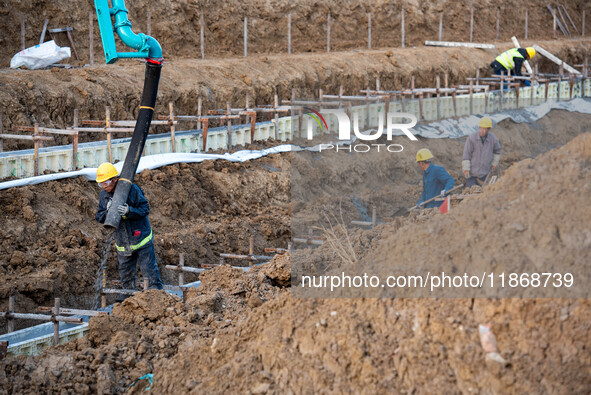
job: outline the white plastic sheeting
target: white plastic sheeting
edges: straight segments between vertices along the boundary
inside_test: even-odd
[[[222,155],[216,154],[190,153],[177,153],[161,154],[141,157],[136,174],[146,169],[152,169],[176,163],[194,163],[203,161],[220,159],[235,162],[243,162],[262,157],[271,154],[291,151],[294,146],[287,144],[282,145],[262,150],[242,150],[231,154],[227,153]],[[71,178],[82,176],[91,181],[96,180],[96,168],[86,168],[76,171],[51,174],[14,180],[0,183],[0,190],[21,186],[33,185],[49,181]],[[118,162],[114,166],[120,172],[124,162]]]
[[[52,40],[47,42],[27,48],[15,54],[11,60],[10,65],[11,68],[17,68],[23,66],[31,70],[43,68],[67,58],[71,56],[70,47],[60,47]]]
[[[492,120],[494,125],[506,119],[510,119],[517,123],[529,123],[534,122],[544,117],[552,110],[557,109],[588,114],[591,114],[591,101],[584,99],[578,98],[570,101],[560,101],[562,102],[550,101],[539,105],[516,110],[508,110],[498,113],[488,115]],[[414,134],[426,138],[459,138],[470,134],[478,129],[478,121],[485,115],[471,116],[458,119],[450,119],[418,125],[413,128]],[[398,135],[403,135],[400,131]]]

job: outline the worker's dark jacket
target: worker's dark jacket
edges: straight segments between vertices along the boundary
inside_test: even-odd
[[[424,171],[423,178],[423,192],[417,204],[419,204],[436,196],[440,195],[442,190],[448,191],[453,188],[455,181],[447,171],[442,167],[431,163],[428,168]],[[439,207],[442,203],[442,201],[432,201],[425,205],[426,208]]]
[[[506,75],[508,74],[508,70],[511,70],[512,75],[518,76],[522,76],[521,70],[522,66],[525,61],[528,54],[526,48],[514,48],[500,54],[490,65],[493,69],[496,74],[501,74],[501,72]]]
[[[147,217],[149,213],[149,205],[140,188],[133,183],[126,203],[129,205],[129,213],[121,219],[115,235],[115,241],[118,254],[126,256],[132,255],[134,251],[144,248],[152,244],[153,237],[151,227]],[[102,189],[99,196],[99,206],[95,218],[99,223],[104,223],[107,215],[107,204],[113,197],[113,193],[109,193]]]

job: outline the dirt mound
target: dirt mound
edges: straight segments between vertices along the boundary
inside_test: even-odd
[[[156,370],[154,363],[170,358],[177,353],[188,349],[195,343],[200,343],[218,331],[223,332],[247,317],[251,310],[287,291],[288,282],[279,287],[274,285],[275,279],[288,277],[290,272],[289,256],[278,256],[270,263],[253,269],[246,274],[227,265],[216,267],[205,273],[202,287],[190,290],[185,304],[179,298],[157,290],[151,290],[139,293],[114,306],[110,316],[93,317],[89,322],[89,336],[49,350],[35,358],[23,356],[0,362],[0,393],[25,393],[29,391],[56,392],[69,389],[78,392],[116,393],[125,392],[138,378]],[[143,389],[146,384],[142,382],[138,386]]]

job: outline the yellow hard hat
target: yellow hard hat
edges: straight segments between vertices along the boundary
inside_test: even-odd
[[[428,160],[433,158],[433,155],[429,149],[423,148],[418,151],[416,155],[416,161],[419,162]]]
[[[491,118],[488,117],[484,117],[480,119],[478,126],[482,128],[492,128],[492,122]]]
[[[110,163],[107,162],[100,165],[97,170],[97,174],[96,181],[97,183],[101,183],[106,181],[114,177],[118,176],[118,173],[115,167]]]
[[[535,49],[532,47],[527,47],[526,50],[528,54],[530,59],[534,57],[536,53]]]

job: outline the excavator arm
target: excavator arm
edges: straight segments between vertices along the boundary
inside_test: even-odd
[[[126,203],[146,140],[154,112],[163,58],[162,48],[157,40],[142,33],[136,34],[130,29],[132,25],[127,16],[128,12],[125,6],[124,0],[111,0],[112,6],[110,8],[108,0],[95,0],[95,5],[105,57],[107,64],[111,64],[122,58],[146,58],[146,68],[143,92],[138,113],[138,117],[127,154],[120,174],[111,205],[104,223],[105,227],[117,228],[121,219],[116,207]],[[138,51],[136,52],[117,52],[115,41],[115,32],[125,45]]]

